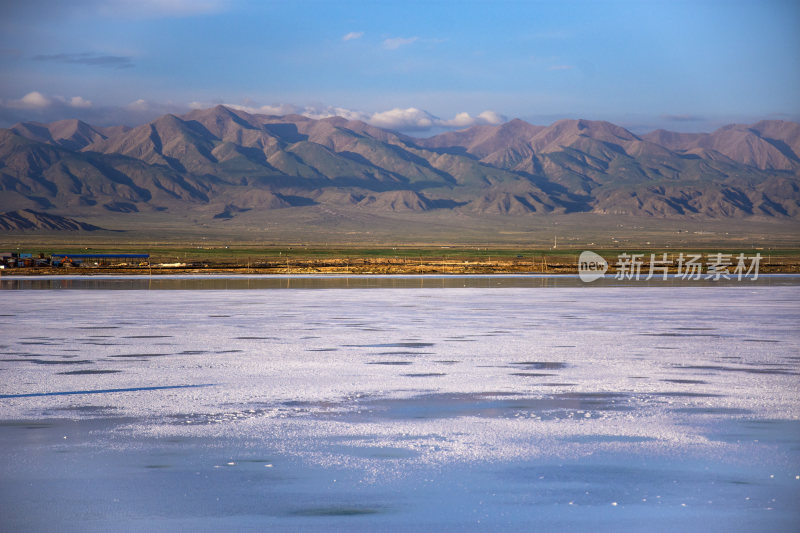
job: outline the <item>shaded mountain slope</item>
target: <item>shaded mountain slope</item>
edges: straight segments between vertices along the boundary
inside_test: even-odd
[[[103,228],[75,220],[71,218],[24,209],[22,210],[0,213],[0,230],[11,231],[40,230],[73,231],[93,231],[102,230]]]
[[[135,128],[98,128],[73,119],[44,125],[28,121],[0,131],[0,210],[36,209],[67,214],[113,211],[125,214],[196,211],[226,219],[245,212],[327,205],[379,212],[450,210],[475,215],[520,215],[581,212],[669,217],[797,217],[800,209],[800,124],[768,120],[751,125],[730,125],[708,134],[684,134],[659,130],[640,136],[609,122],[564,119],[549,126],[536,126],[517,119],[498,126],[482,125],[421,140],[339,117],[317,120],[297,115],[267,116],[219,106],[182,115],[167,115]]]

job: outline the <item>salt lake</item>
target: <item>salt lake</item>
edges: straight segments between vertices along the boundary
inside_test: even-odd
[[[796,531],[800,525],[800,277],[764,275],[754,282],[702,283],[667,281],[582,284],[577,278],[552,276],[242,277],[0,277],[0,531],[386,531]]]

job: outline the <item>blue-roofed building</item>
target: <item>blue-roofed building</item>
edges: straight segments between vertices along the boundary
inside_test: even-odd
[[[85,262],[92,262],[100,264],[107,264],[111,261],[132,261],[139,262],[149,260],[149,254],[99,254],[101,253],[87,254],[55,253],[51,255],[51,264],[54,266],[61,266],[66,263],[81,265]]]

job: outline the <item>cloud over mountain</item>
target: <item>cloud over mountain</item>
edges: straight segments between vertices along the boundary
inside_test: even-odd
[[[68,108],[77,108],[84,109],[92,107],[92,102],[80,96],[75,96],[68,98],[61,96],[48,97],[37,91],[31,91],[19,99],[11,100],[4,102],[0,101],[0,108],[5,107],[10,109],[27,110],[43,110],[49,108],[63,109]]]
[[[0,126],[5,126],[24,121],[35,120],[42,122],[51,122],[75,118],[103,126],[120,125],[136,125],[144,123],[166,113],[183,113],[189,111],[189,106],[138,99],[124,105],[100,105],[81,95],[69,96],[53,95],[34,90],[19,98],[4,100],[0,99]]]
[[[298,106],[290,104],[262,105],[264,106],[224,104],[228,107],[251,113],[271,115],[282,115],[295,114],[314,119],[321,119],[333,117],[340,117],[350,120],[358,120],[377,127],[405,132],[423,132],[438,128],[451,129],[467,128],[475,125],[496,125],[501,123],[505,120],[504,116],[494,111],[487,110],[473,116],[466,112],[457,113],[452,119],[443,119],[424,110],[413,107],[405,108],[395,108],[380,112],[370,113],[332,106]],[[209,107],[209,103],[193,102],[188,106],[193,109],[201,109]]]
[[[41,93],[37,91],[32,91],[18,100],[13,100],[8,103],[9,107],[25,109],[39,109],[47,107],[51,105],[52,101],[46,97]]]
[[[0,128],[29,120],[48,122],[75,118],[101,126],[120,125],[137,126],[166,113],[180,114],[221,104],[247,113],[279,116],[295,114],[314,119],[337,117],[361,121],[374,126],[398,131],[418,136],[484,125],[499,125],[507,120],[505,115],[495,110],[485,110],[478,113],[458,110],[455,114],[447,116],[437,115],[420,106],[398,107],[368,111],[345,107],[319,104],[305,105],[286,103],[263,104],[246,100],[242,103],[228,103],[220,99],[185,102],[170,102],[141,98],[137,98],[119,106],[100,103],[86,95],[60,96],[33,89],[19,98],[0,99]],[[702,127],[709,124],[707,131],[730,122],[715,118],[688,114],[676,115],[661,114],[658,120],[628,121],[624,123],[628,128],[638,132],[644,132],[677,124],[688,125],[688,131],[702,131]],[[559,115],[536,115],[536,122],[558,120]],[[786,120],[796,120],[795,115],[768,117]],[[745,122],[746,117],[736,122]]]

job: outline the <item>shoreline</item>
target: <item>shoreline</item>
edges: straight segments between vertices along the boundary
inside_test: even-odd
[[[414,275],[423,276],[456,276],[473,275],[477,276],[528,275],[548,276],[561,275],[579,275],[577,265],[553,265],[545,269],[535,270],[520,268],[482,267],[440,267],[427,265],[420,267],[370,269],[366,268],[337,268],[306,266],[302,267],[265,268],[251,267],[160,267],[156,268],[94,267],[50,268],[32,267],[0,270],[0,278],[61,276],[153,276],[157,277],[175,275],[232,276],[262,275],[267,276],[323,276],[327,275],[342,276],[348,275],[369,277]],[[800,264],[762,266],[759,270],[759,275],[770,274],[800,274]],[[615,276],[618,272],[610,267],[605,276]],[[647,269],[642,269],[640,276],[643,280],[648,274]],[[667,274],[672,277],[678,272],[671,268]],[[659,273],[652,277],[657,278],[663,274]],[[730,277],[736,277],[731,272]]]

